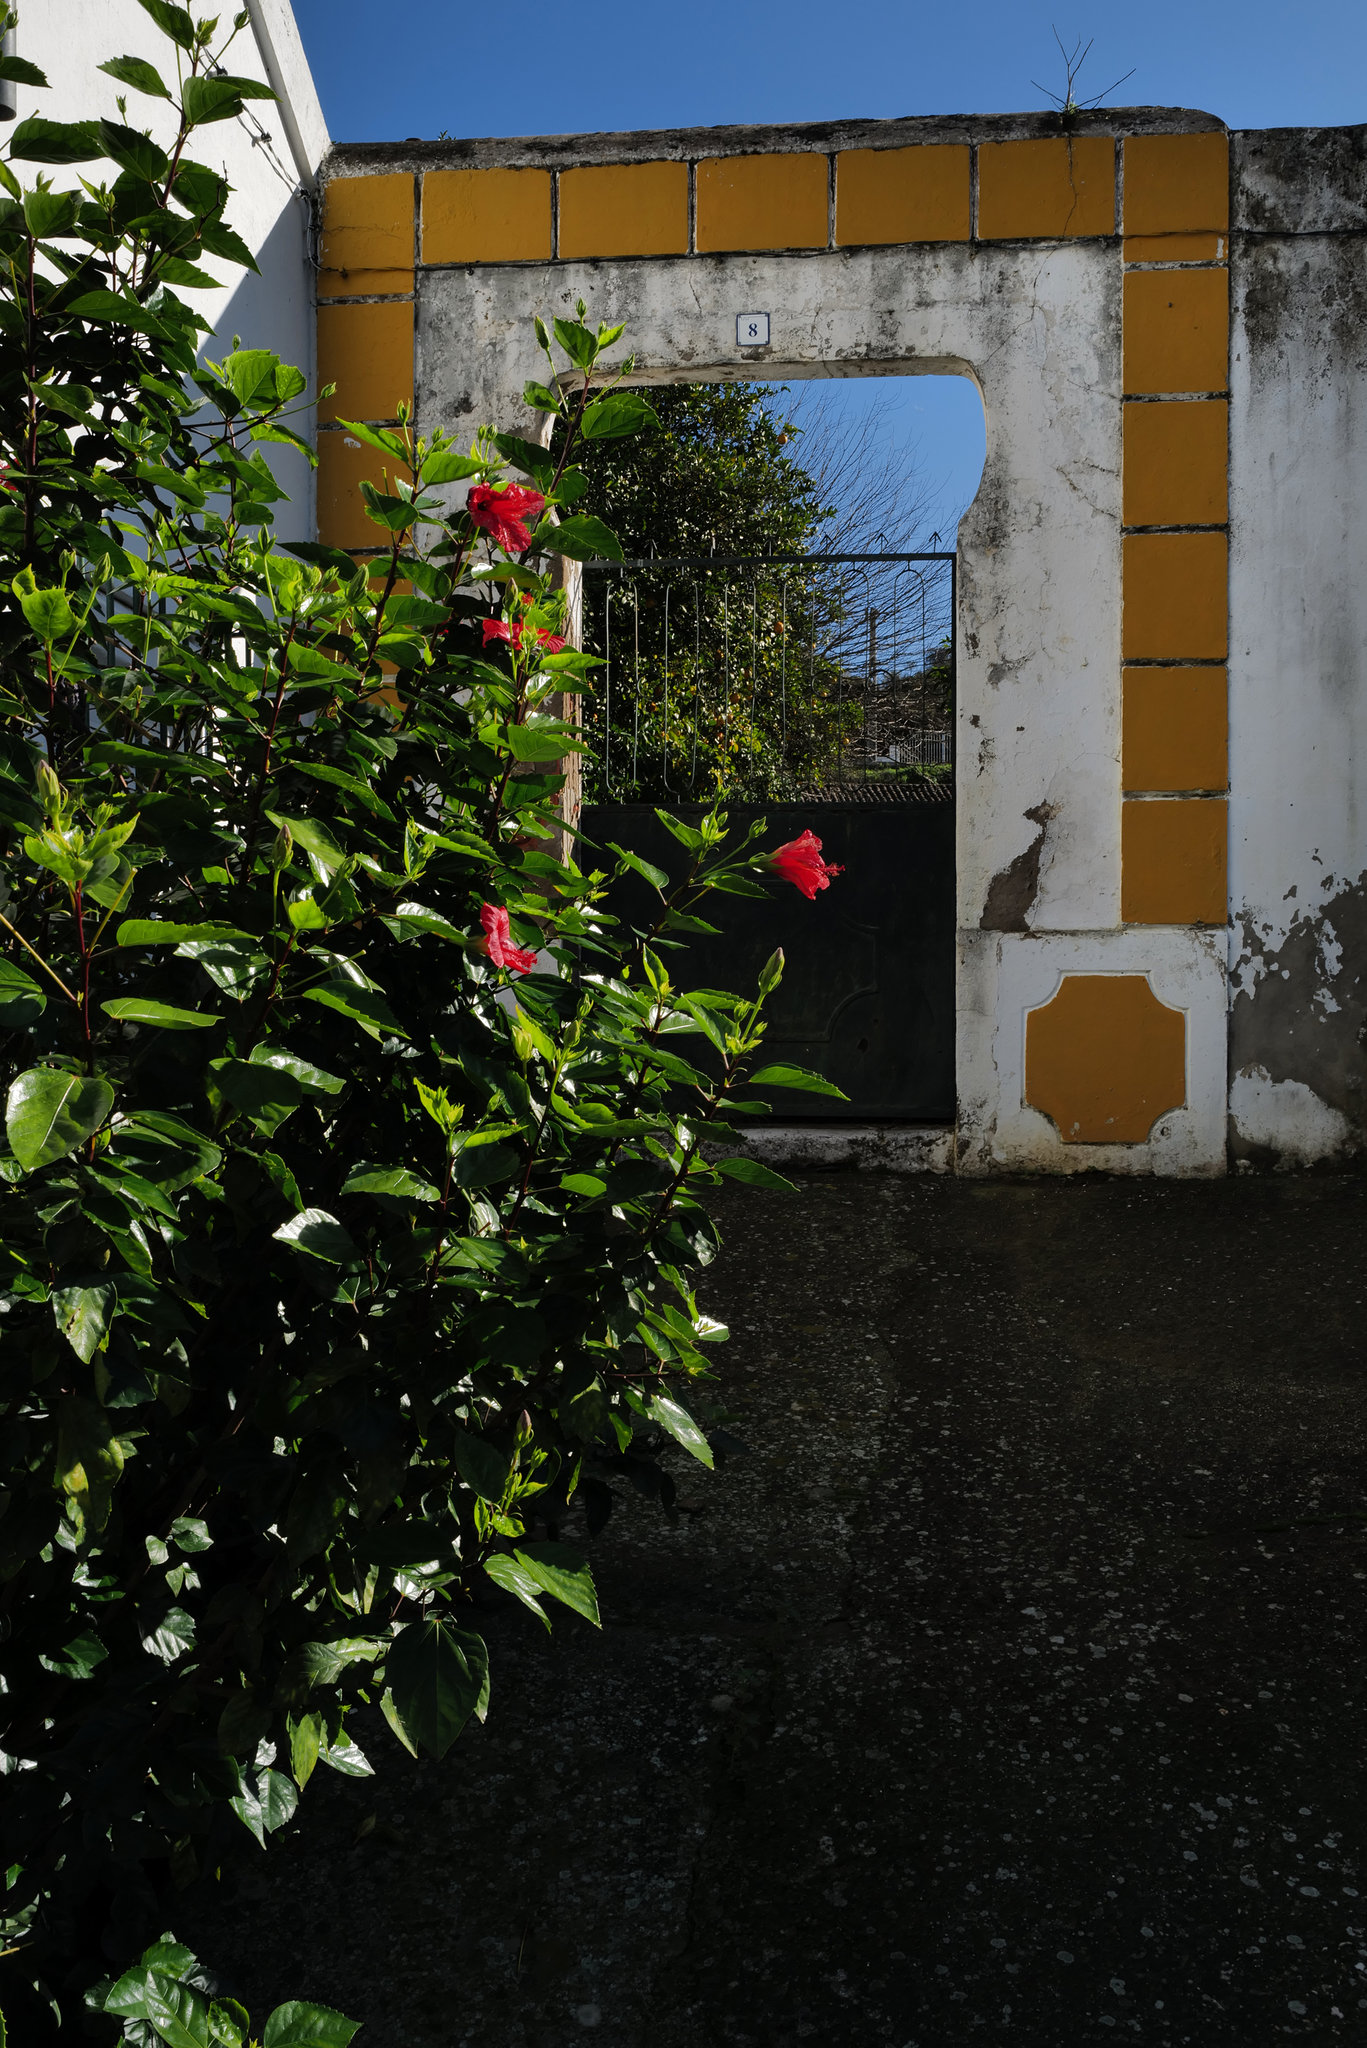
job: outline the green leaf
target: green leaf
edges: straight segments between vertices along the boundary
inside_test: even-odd
[[[345,856],[330,834],[316,819],[288,815],[268,810],[264,815],[278,828],[288,828],[295,842],[307,853],[315,857],[329,874],[342,864]]]
[[[108,1651],[92,1631],[86,1630],[69,1642],[57,1657],[40,1655],[38,1660],[44,1669],[77,1682],[89,1677],[98,1665],[108,1657]]]
[[[553,322],[553,332],[557,343],[578,369],[592,369],[598,350],[596,337],[581,323],[556,317]]]
[[[296,1055],[268,1043],[260,1043],[251,1051],[249,1064],[269,1067],[286,1074],[307,1092],[329,1095],[340,1094],[346,1085],[345,1080],[324,1070]]]
[[[59,123],[36,116],[32,116],[17,124],[9,138],[9,156],[13,159],[59,165],[96,160],[104,154],[102,137],[97,122]]]
[[[366,1777],[374,1775],[373,1767],[359,1747],[350,1739],[342,1737],[325,1747],[320,1760],[340,1774],[355,1777]]]
[[[136,998],[114,998],[101,1003],[100,1008],[117,1022],[171,1030],[187,1030],[208,1028],[222,1021],[214,1014],[178,1008],[153,1001]]]
[[[514,1553],[518,1562],[542,1591],[586,1618],[596,1627],[602,1627],[591,1570],[586,1559],[571,1546],[557,1542],[540,1542],[519,1545]]]
[[[110,60],[96,67],[102,72],[144,94],[170,100],[171,95],[154,66],[142,58],[124,56]]]
[[[126,918],[115,934],[116,946],[180,946],[186,940],[196,940],[201,944],[216,944],[220,939],[255,947],[258,942],[250,932],[241,932],[232,924],[173,924],[161,918]]]
[[[748,1185],[789,1193],[797,1192],[795,1184],[756,1159],[740,1156],[736,1156],[713,1162],[715,1169],[725,1177]]]
[[[371,1036],[377,1039],[386,1034],[402,1038],[409,1036],[399,1024],[383,996],[377,991],[366,989],[345,981],[330,981],[303,991],[307,998],[332,1009],[356,1023]]]
[[[452,1458],[461,1477],[478,1497],[495,1506],[501,1502],[509,1484],[510,1470],[508,1459],[483,1438],[456,1428],[452,1431],[451,1446]]]
[[[554,760],[580,750],[577,736],[572,729],[557,722],[531,725],[510,724],[507,728],[507,740],[515,760],[524,762]]]
[[[40,640],[47,644],[66,639],[75,631],[76,620],[65,591],[59,588],[40,588],[28,593],[20,593],[20,605],[27,623]]]
[[[195,1645],[196,1633],[193,1617],[183,1608],[172,1606],[161,1618],[157,1625],[142,1637],[144,1649],[168,1665],[176,1661]]]
[[[47,999],[40,985],[21,968],[7,960],[0,960],[0,1027],[10,1030],[23,1028],[35,1021],[46,1009]]]
[[[575,514],[545,531],[543,541],[548,550],[574,559],[585,560],[603,559],[617,561],[623,560],[623,551],[617,538],[601,520],[586,514]]]
[[[262,2040],[262,2048],[346,2048],[359,2026],[332,2009],[308,2003],[293,2001],[276,2008],[268,2018]]]
[[[102,1347],[117,1309],[117,1290],[113,1284],[104,1282],[93,1286],[70,1286],[54,1290],[51,1299],[54,1318],[59,1332],[67,1338],[76,1354],[87,1364]]]
[[[709,1469],[713,1468],[713,1455],[704,1433],[682,1407],[669,1396],[656,1393],[646,1404],[648,1413],[657,1422],[701,1463]]]
[[[581,417],[580,432],[587,441],[624,437],[645,428],[657,428],[660,424],[659,416],[646,400],[633,392],[618,391],[589,405]]]
[[[262,1847],[266,1847],[266,1836],[291,1820],[298,1806],[298,1789],[283,1773],[267,1768],[258,1772],[255,1786],[245,1784],[242,1793],[229,1801],[231,1807]]]
[[[357,1247],[345,1227],[326,1211],[315,1208],[307,1208],[278,1228],[273,1234],[274,1238],[292,1248],[333,1264],[346,1264],[358,1256]]]
[[[273,90],[257,81],[237,76],[211,75],[187,78],[182,85],[182,105],[187,123],[201,125],[236,117],[241,111],[245,100],[274,99]]]
[[[511,1593],[538,1618],[549,1633],[553,1625],[541,1604],[538,1595],[541,1589],[539,1583],[513,1555],[506,1553],[497,1553],[485,1559],[483,1569],[492,1582]]]
[[[668,872],[651,863],[638,854],[613,842],[609,842],[610,848],[624,865],[640,874],[662,893],[668,888],[670,879]]]
[[[434,1619],[407,1624],[396,1637],[386,1660],[386,1682],[397,1716],[409,1739],[440,1761],[473,1713],[482,1718],[488,1696],[488,1660],[486,1647],[481,1637]]]
[[[400,1199],[424,1202],[440,1202],[440,1189],[404,1168],[377,1166],[362,1162],[352,1169],[340,1191],[343,1196],[359,1193],[384,1194]]]
[[[0,57],[0,77],[15,83],[27,84],[42,89],[49,88],[48,78],[41,68],[24,59],[13,56]],[[0,2048],[3,2048],[3,2035],[0,2033]]]
[[[287,1717],[291,1757],[291,1769],[296,1783],[301,1790],[305,1787],[318,1761],[325,1742],[325,1721],[321,1712],[313,1711],[296,1718]]]
[[[139,0],[140,5],[162,32],[182,49],[192,52],[195,42],[194,25],[189,11],[169,0]]]
[[[432,486],[464,479],[482,473],[486,465],[470,457],[460,455],[453,451],[437,451],[428,455],[422,464],[421,481],[424,486]]]
[[[778,1086],[831,1096],[842,1101],[848,1099],[844,1092],[820,1075],[803,1067],[786,1064],[773,1064],[765,1067],[750,1077],[748,1085]]]
[[[11,1150],[26,1173],[65,1156],[90,1137],[106,1119],[114,1102],[113,1088],[101,1077],[83,1078],[57,1068],[39,1067],[20,1075],[11,1086],[6,1105],[6,1127]]]

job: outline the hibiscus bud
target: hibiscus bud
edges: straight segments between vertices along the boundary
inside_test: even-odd
[[[759,992],[761,997],[766,997],[779,984],[784,970],[785,958],[782,948],[777,948],[766,963],[759,976]]]
[[[282,825],[272,843],[269,856],[269,863],[272,870],[279,871],[288,865],[291,858],[293,842],[293,835],[288,825]]]
[[[40,796],[47,814],[51,816],[60,812],[64,793],[59,779],[46,759],[38,761],[37,779]]]

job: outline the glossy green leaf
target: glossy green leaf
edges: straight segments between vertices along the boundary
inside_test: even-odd
[[[119,82],[147,95],[168,99],[172,97],[160,75],[151,63],[138,57],[126,56],[108,60],[96,68]]]
[[[515,1552],[516,1560],[542,1591],[586,1618],[597,1627],[602,1626],[592,1574],[587,1560],[571,1546],[557,1541],[519,1544]]]
[[[585,410],[581,419],[581,431],[585,439],[590,441],[617,438],[660,425],[658,414],[646,400],[634,392],[618,391],[592,403]]]
[[[491,1443],[465,1430],[455,1429],[451,1437],[451,1455],[461,1477],[479,1498],[496,1505],[502,1500],[509,1484],[510,1472],[508,1459]]]
[[[341,1195],[366,1193],[388,1195],[398,1199],[427,1203],[440,1201],[440,1190],[430,1182],[404,1168],[376,1166],[363,1163],[352,1169],[341,1189]]]
[[[616,537],[602,521],[592,515],[575,514],[561,521],[546,535],[546,545],[556,552],[574,559],[619,561],[623,559],[623,551]]]
[[[331,981],[303,991],[308,999],[332,1009],[354,1022],[374,1038],[389,1035],[402,1038],[406,1036],[385,999],[379,992],[359,987],[349,982]]]
[[[31,1172],[70,1153],[101,1126],[113,1105],[113,1088],[100,1077],[83,1078],[58,1068],[39,1067],[20,1075],[10,1088],[6,1106],[6,1127],[11,1150],[25,1172]]]
[[[357,1256],[357,1248],[351,1236],[335,1217],[318,1208],[307,1208],[277,1229],[273,1234],[276,1239],[293,1249],[306,1253],[315,1258],[335,1264],[345,1264]]]
[[[171,1607],[142,1638],[144,1650],[166,1664],[174,1663],[195,1645],[196,1634],[194,1618],[182,1607]]]
[[[170,1030],[189,1030],[210,1028],[221,1020],[212,1013],[183,1009],[153,1001],[137,998],[117,998],[103,1001],[99,1007],[116,1022]]]
[[[0,1027],[9,1030],[21,1029],[36,1021],[47,1007],[47,996],[38,982],[10,960],[0,959]]]
[[[703,1432],[680,1404],[666,1394],[653,1394],[646,1404],[647,1412],[699,1462],[709,1469],[713,1467],[713,1454]]]
[[[749,1086],[777,1086],[831,1096],[841,1100],[848,1100],[843,1091],[820,1075],[803,1067],[787,1064],[772,1064],[764,1067],[749,1078]]]
[[[716,1170],[725,1177],[752,1186],[787,1193],[796,1193],[795,1184],[758,1160],[750,1157],[736,1156],[714,1162]]]
[[[268,2018],[262,2038],[262,2048],[347,2048],[359,2024],[326,2007],[295,2001],[277,2007]]]
[[[483,1569],[492,1582],[511,1593],[539,1619],[549,1633],[552,1626],[550,1618],[540,1603],[541,1584],[514,1555],[507,1553],[496,1553],[484,1560]]]
[[[230,1800],[231,1807],[248,1830],[265,1849],[267,1836],[292,1818],[298,1806],[298,1789],[283,1773],[267,1768],[257,1773],[255,1783],[246,1783],[241,1793]]]
[[[484,1641],[472,1632],[432,1619],[407,1624],[393,1641],[386,1662],[386,1682],[397,1715],[411,1742],[440,1761],[472,1714],[482,1718],[488,1695],[488,1658]]]
[[[68,1287],[54,1290],[51,1299],[53,1314],[58,1329],[82,1361],[88,1363],[103,1345],[117,1308],[117,1291],[113,1283],[104,1282],[94,1285]]]

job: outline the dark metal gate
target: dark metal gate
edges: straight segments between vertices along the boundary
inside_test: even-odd
[[[682,559],[587,565],[584,588],[584,646],[604,661],[585,700],[584,833],[600,845],[614,840],[669,868],[680,850],[654,815],[657,805],[689,818],[719,799],[735,825],[766,818],[768,846],[813,830],[845,873],[812,903],[787,890],[762,902],[728,897],[722,938],[692,938],[688,970],[695,983],[746,988],[777,943],[786,950],[786,976],[772,1008],[767,1053],[817,1069],[845,1090],[844,1120],[948,1121],[954,1115],[954,556],[945,554]],[[775,1105],[785,1118],[833,1119],[830,1100],[793,1094]]]

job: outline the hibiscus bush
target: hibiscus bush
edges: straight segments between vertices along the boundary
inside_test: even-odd
[[[202,325],[178,291],[206,283],[204,264],[248,261],[198,132],[262,89],[230,73],[215,23],[141,0],[169,40],[160,62],[121,55],[103,68],[171,110],[162,142],[122,122],[19,122],[0,166],[0,462],[0,1052],[5,1113],[0,1152],[0,1836],[6,1849],[0,2004],[24,2044],[83,2026],[155,2041],[166,1980],[188,2014],[175,2042],[243,2039],[246,2016],[213,2021],[174,1955],[133,1963],[186,1888],[286,1824],[317,1768],[369,1773],[347,1714],[373,1701],[402,1745],[439,1757],[492,1696],[481,1613],[513,1601],[546,1628],[555,1602],[595,1625],[598,1601],[583,1547],[626,1480],[671,1507],[670,1445],[710,1465],[707,1350],[725,1333],[698,1308],[695,1278],[717,1247],[704,1199],[720,1179],[776,1180],[725,1142],[772,1088],[828,1084],[762,1059],[763,1013],[781,958],[744,995],[689,987],[684,947],[722,896],[827,882],[815,844],[731,843],[723,817],[671,821],[677,871],[583,848],[558,805],[591,661],[569,645],[551,558],[611,554],[607,529],[575,511],[577,444],[649,429],[652,413],[607,364],[622,331],[557,319],[529,404],[565,425],[554,468],[530,441],[488,428],[464,451],[443,434],[349,426],[382,458],[382,483],[364,487],[375,543],[361,558],[274,540],[270,444],[302,445],[291,422],[305,379],[264,347],[201,360]],[[615,880],[635,869],[655,907],[634,929],[611,909]],[[270,2048],[306,2038],[273,2015]],[[56,190],[58,165],[91,167]]]

